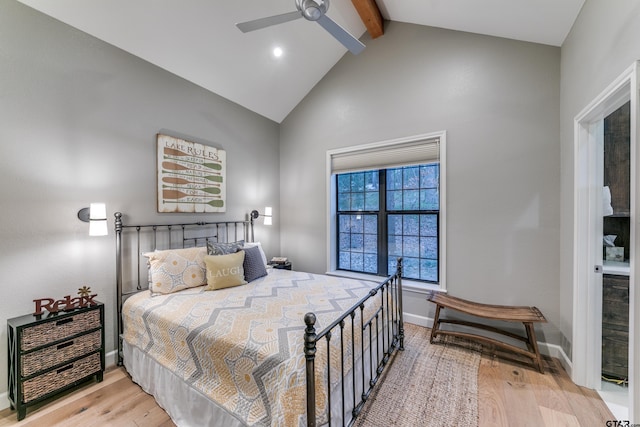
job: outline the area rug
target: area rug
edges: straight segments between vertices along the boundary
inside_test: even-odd
[[[478,425],[478,373],[481,357],[481,345],[454,337],[440,336],[433,345],[429,343],[430,329],[410,324],[405,324],[405,351],[396,352],[393,362],[383,375],[382,382],[369,398],[355,424],[359,427],[418,426],[432,427],[459,426],[473,427]]]

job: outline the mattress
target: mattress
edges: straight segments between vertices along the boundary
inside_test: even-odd
[[[191,393],[208,399],[217,413],[224,413],[238,425],[257,426],[287,426],[306,425],[306,384],[303,346],[305,313],[312,312],[317,316],[316,329],[321,331],[369,293],[378,283],[284,270],[270,269],[268,275],[243,286],[207,292],[203,287],[193,288],[167,295],[151,296],[147,290],[130,297],[123,306],[125,365],[131,373],[146,360],[154,367],[149,372],[160,369],[170,372],[171,381],[177,381]],[[327,389],[341,389],[340,339],[331,339],[331,384],[327,384],[326,359],[326,341],[319,342],[316,364],[316,403],[319,425],[327,421]],[[173,414],[189,412],[183,408],[171,409],[171,392],[159,390],[167,396],[160,402],[179,425],[190,425],[190,421],[178,422]],[[345,346],[344,370],[350,372],[351,346]],[[368,301],[363,318],[368,319],[376,309]],[[351,331],[348,326],[345,330],[345,343],[350,340]],[[360,352],[356,350],[355,359],[358,365]],[[136,372],[131,374],[134,380],[141,375]],[[359,343],[360,335],[356,332],[355,341]],[[147,384],[150,379],[139,379]],[[190,403],[180,401],[179,406]],[[142,385],[147,390],[150,384]]]

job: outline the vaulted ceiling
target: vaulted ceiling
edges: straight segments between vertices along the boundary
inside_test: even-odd
[[[247,33],[238,30],[236,23],[297,10],[294,0],[246,0],[240,1],[208,0],[18,0],[29,6],[120,48],[279,123],[344,55],[352,55],[317,23],[301,19]],[[332,0],[326,15],[359,39],[368,29],[374,38],[366,43],[374,43],[380,29],[376,18],[377,8],[383,19],[451,29],[557,46],[562,44],[585,0]],[[277,46],[283,50],[279,58],[272,53]],[[368,54],[366,48],[360,55]]]

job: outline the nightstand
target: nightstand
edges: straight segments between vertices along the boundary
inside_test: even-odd
[[[104,341],[104,304],[99,303],[93,305],[68,311],[38,315],[31,314],[7,320],[9,362],[8,383],[8,396],[11,408],[17,410],[17,419],[22,420],[26,415],[27,407],[53,397],[95,376],[98,382],[102,381],[105,364]]]
[[[292,265],[290,261],[288,261],[284,263],[269,263],[270,266],[272,266],[272,268],[279,269],[291,270],[292,269]]]

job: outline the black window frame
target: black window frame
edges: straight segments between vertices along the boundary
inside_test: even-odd
[[[440,199],[438,203],[439,210],[387,210],[387,181],[386,177],[388,169],[396,169],[404,167],[390,167],[382,169],[378,169],[378,186],[379,202],[378,211],[364,210],[350,211],[340,211],[340,193],[338,179],[340,175],[352,174],[365,172],[367,171],[358,171],[335,174],[335,183],[336,189],[335,193],[336,219],[336,244],[335,248],[336,258],[336,270],[347,271],[362,274],[374,274],[377,276],[388,276],[389,257],[388,252],[389,246],[388,225],[389,215],[435,215],[437,226],[436,251],[437,255],[436,264],[436,281],[422,279],[411,277],[406,279],[432,284],[439,284],[440,280],[440,264],[441,260],[440,247],[441,230],[440,219]],[[375,215],[377,218],[377,273],[373,273],[357,270],[346,269],[340,267],[340,215]],[[440,162],[428,162],[411,166],[418,166],[438,164],[438,193],[440,188],[441,173]]]

